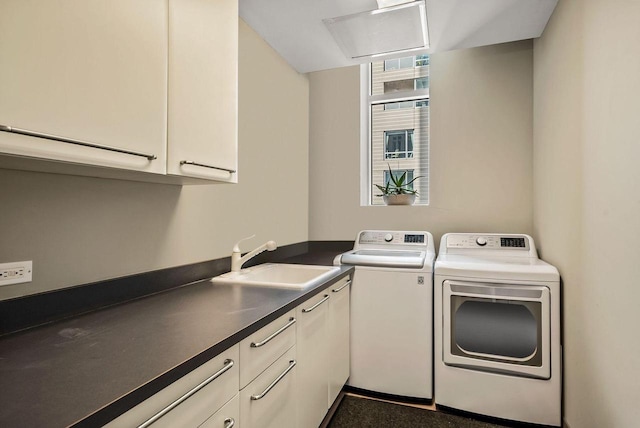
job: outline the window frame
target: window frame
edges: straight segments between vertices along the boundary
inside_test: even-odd
[[[372,105],[406,101],[419,101],[423,99],[430,99],[429,92],[429,88],[410,91],[400,91],[387,94],[371,95],[371,63],[360,64],[360,205],[374,207],[386,205],[375,205],[372,203],[373,199],[373,185],[371,182],[371,169],[372,161],[371,154],[372,150],[371,145],[371,117]],[[427,204],[415,204],[418,206],[429,206],[431,199],[430,184],[432,180],[428,180],[427,190],[428,200]],[[430,174],[431,168],[428,169]]]

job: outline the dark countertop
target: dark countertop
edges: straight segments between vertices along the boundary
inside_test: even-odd
[[[0,427],[61,427],[76,424],[80,426],[100,426],[134,406],[309,298],[325,289],[353,270],[343,265],[337,274],[322,284],[305,290],[296,290],[241,286],[215,285],[207,281],[202,281],[5,337],[0,340]],[[334,254],[295,257],[283,262],[331,265]]]

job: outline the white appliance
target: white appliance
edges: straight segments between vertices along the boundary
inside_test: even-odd
[[[499,418],[523,422],[556,426],[561,426],[561,360],[560,279],[557,269],[538,258],[533,239],[529,235],[452,233],[443,235],[434,270],[435,397],[436,405]]]
[[[337,256],[333,263],[356,266],[351,287],[351,349],[349,386],[378,393],[427,400],[433,399],[432,332],[432,270],[435,254],[432,234],[422,231],[389,231],[367,230],[359,232],[353,250]]]

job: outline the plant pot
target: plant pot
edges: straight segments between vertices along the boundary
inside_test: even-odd
[[[386,205],[413,205],[416,198],[416,194],[395,194],[393,195],[383,195],[383,200]]]

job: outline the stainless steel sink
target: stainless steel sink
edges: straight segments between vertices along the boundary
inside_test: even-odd
[[[211,281],[214,283],[229,284],[241,284],[279,288],[303,289],[323,281],[331,276],[341,268],[335,267],[308,265],[267,263],[244,269],[238,272],[231,272],[215,277]]]

